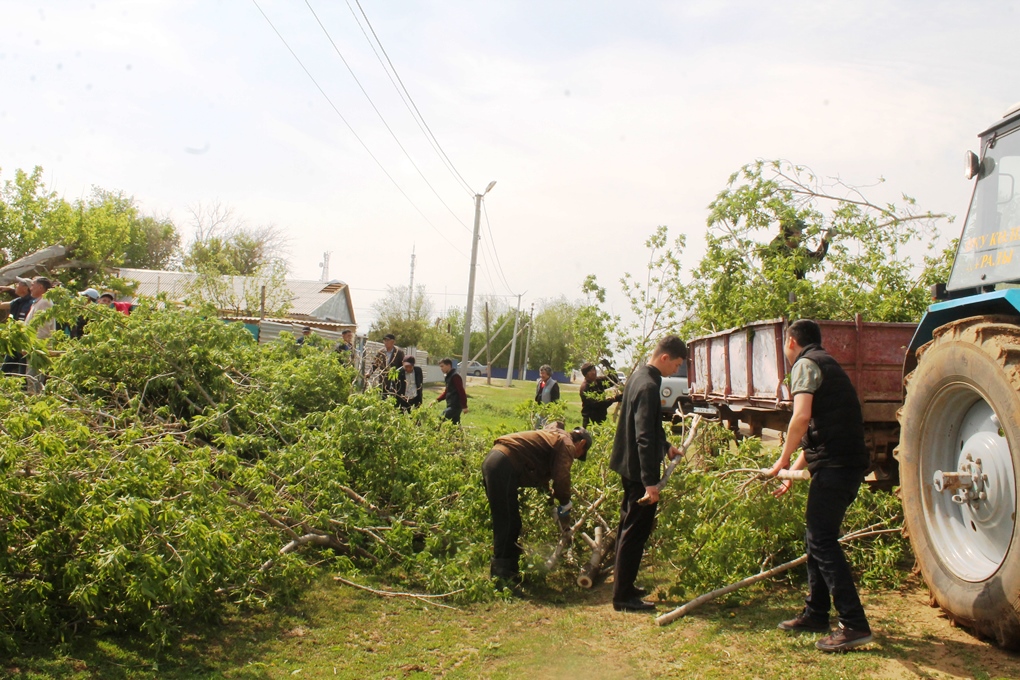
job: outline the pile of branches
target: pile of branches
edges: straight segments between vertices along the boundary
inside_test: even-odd
[[[183,622],[219,617],[228,605],[259,606],[296,597],[322,564],[349,575],[366,569],[382,577],[436,592],[462,589],[463,599],[492,596],[481,565],[488,562],[488,541],[477,539],[487,513],[475,460],[463,455],[464,435],[427,409],[406,417],[377,394],[353,391],[354,374],[324,340],[313,338],[300,347],[291,340],[260,346],[241,325],[221,322],[209,311],[145,305],[129,316],[101,308],[84,309],[69,301],[65,315],[90,314],[85,338],[57,343],[44,396],[26,397],[17,379],[0,380],[0,583],[0,646],[12,646],[23,633],[43,639],[81,629],[141,630],[157,641],[171,640]]]

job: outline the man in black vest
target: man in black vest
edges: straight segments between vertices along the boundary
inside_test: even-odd
[[[625,385],[609,467],[620,475],[624,492],[622,500],[615,559],[613,604],[615,611],[651,611],[656,605],[641,599],[646,591],[634,585],[645,546],[653,527],[659,495],[657,484],[661,479],[663,457],[675,458],[681,452],[669,443],[662,424],[659,392],[663,375],[672,375],[687,357],[687,346],[679,337],[670,335],[658,341],[647,364],[635,370]],[[647,496],[649,503],[643,504],[638,501]]]
[[[786,333],[784,353],[791,367],[790,388],[793,399],[793,410],[782,452],[769,474],[773,476],[789,465],[792,454],[799,447],[801,452],[792,466],[793,471],[808,468],[811,474],[806,513],[806,544],[809,593],[802,614],[777,626],[787,631],[828,632],[830,603],[835,606],[839,619],[839,628],[816,643],[818,649],[829,652],[840,652],[872,642],[873,636],[844,553],[838,541],[842,522],[847,509],[856,497],[871,458],[865,442],[862,412],[858,396],[847,374],[823,348],[820,328],[814,321],[803,319],[791,323]],[[789,490],[791,482],[786,479],[773,494],[780,497]]]

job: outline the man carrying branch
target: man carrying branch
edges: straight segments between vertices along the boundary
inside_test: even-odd
[[[646,543],[653,528],[659,494],[657,486],[662,474],[662,462],[667,455],[672,460],[681,452],[669,443],[662,424],[659,395],[662,375],[672,375],[687,358],[687,347],[679,337],[671,335],[663,338],[657,343],[647,364],[635,370],[625,385],[610,464],[611,469],[620,474],[624,492],[622,501],[615,562],[613,605],[616,611],[647,611],[655,609],[655,605],[641,599],[645,592],[634,585]]]
[[[520,487],[535,487],[546,491],[552,481],[552,495],[560,503],[555,512],[562,531],[569,529],[571,504],[571,466],[574,460],[584,460],[592,442],[592,436],[581,427],[567,434],[561,423],[551,423],[543,429],[505,435],[497,439],[482,466],[484,484],[492,519],[494,539],[493,557],[490,564],[490,576],[512,586],[520,582],[519,557],[522,551],[518,541],[522,527],[518,496]]]
[[[802,449],[791,469],[800,470],[806,466],[811,473],[806,512],[806,545],[809,592],[804,610],[798,617],[779,623],[778,627],[784,631],[829,632],[830,600],[839,615],[839,629],[815,643],[818,649],[829,652],[844,651],[871,642],[873,637],[847,561],[839,541],[841,525],[847,509],[856,497],[870,459],[864,436],[862,411],[857,394],[845,371],[823,348],[820,328],[814,321],[802,319],[791,323],[786,332],[784,354],[791,367],[790,388],[793,399],[793,410],[781,456],[769,472],[772,477],[789,466],[792,454],[798,447]],[[784,480],[773,494],[778,498],[789,490],[792,481]]]

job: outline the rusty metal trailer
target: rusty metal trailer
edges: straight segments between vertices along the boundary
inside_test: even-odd
[[[792,400],[787,379],[790,369],[782,352],[786,320],[776,319],[754,323],[689,341],[688,377],[693,411],[707,417],[726,421],[735,432],[743,422],[758,437],[765,428],[785,432],[792,412]],[[902,373],[906,352],[918,324],[865,322],[858,315],[855,321],[819,321],[825,348],[847,372],[861,399],[868,445],[872,452],[873,480],[888,486],[896,482],[896,466],[892,455],[900,434],[896,414],[903,400]]]

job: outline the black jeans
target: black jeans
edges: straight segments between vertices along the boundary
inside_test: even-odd
[[[458,407],[447,407],[443,413],[443,418],[449,420],[456,425],[460,423],[462,409]]]
[[[482,464],[483,480],[491,514],[493,529],[493,549],[492,576],[511,577],[519,572],[519,556],[523,552],[518,542],[522,527],[519,503],[519,483],[518,474],[507,456],[497,449],[492,449]]]
[[[653,529],[657,504],[641,505],[636,502],[645,495],[645,486],[641,483],[621,477],[624,493],[621,505],[621,517],[618,532],[614,570],[614,602],[626,601],[635,596],[633,590],[646,543]]]
[[[856,497],[865,472],[856,468],[822,468],[812,473],[807,502],[806,519],[806,545],[809,594],[806,599],[806,613],[814,618],[828,620],[830,605],[834,605],[841,623],[847,628],[864,631],[870,630],[844,551],[838,541],[841,534],[841,525],[847,509]]]

